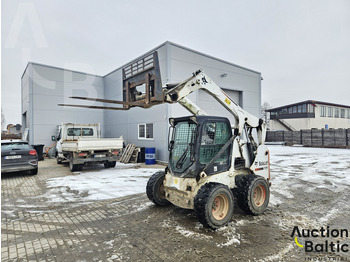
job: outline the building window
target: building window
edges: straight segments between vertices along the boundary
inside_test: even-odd
[[[350,109],[347,109],[347,119],[350,119]]]
[[[322,117],[326,117],[326,107],[325,106],[321,106],[320,115]]]
[[[302,105],[298,105],[298,113],[301,113],[302,111]]]
[[[153,139],[153,123],[147,123],[145,124],[139,124],[138,127],[138,138],[141,139]]]
[[[341,109],[341,118],[345,118],[345,109]]]
[[[293,108],[291,107],[288,108],[288,113],[291,114],[293,113]]]
[[[333,117],[333,108],[332,107],[328,107],[328,117]]]
[[[314,113],[314,106],[312,104],[308,104],[308,112],[310,113]]]
[[[307,104],[303,104],[302,107],[302,113],[306,113],[307,111]]]
[[[293,109],[293,113],[297,113],[297,106],[294,106]]]
[[[339,118],[339,108],[335,108],[334,112],[334,116],[335,118]]]

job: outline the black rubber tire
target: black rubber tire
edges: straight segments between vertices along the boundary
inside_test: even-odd
[[[84,164],[78,164],[78,168],[77,171],[81,171],[83,168]]]
[[[109,167],[114,168],[116,165],[116,161],[110,161],[112,162],[108,162]]]
[[[83,166],[83,165],[76,164],[72,164],[72,161],[69,161],[69,167],[71,171],[71,172],[80,171],[82,170]]]
[[[238,206],[244,211],[249,214],[254,215],[259,215],[263,213],[266,209],[269,203],[270,193],[269,186],[265,178],[255,175],[243,175],[237,180],[236,189],[236,197]],[[263,201],[261,204],[259,201],[257,206],[256,202],[258,201],[254,201],[254,192],[260,190],[265,197],[262,197]]]
[[[165,206],[171,204],[165,197],[165,193],[163,187],[163,183],[165,176],[165,172],[159,171],[152,175],[148,181],[146,188],[146,193],[149,199],[150,200],[155,204],[159,206]]]
[[[210,228],[215,230],[220,227],[227,225],[231,220],[233,215],[234,207],[234,199],[232,191],[225,185],[218,183],[209,183],[202,186],[197,193],[194,199],[194,210],[198,220],[205,227]],[[223,212],[223,218],[219,219],[215,218],[214,214],[216,210],[214,206],[218,207],[215,201],[218,197],[222,197],[226,198],[226,209],[228,210]]]
[[[110,162],[105,162],[104,165],[105,168],[112,168],[116,166],[116,161],[112,161]]]

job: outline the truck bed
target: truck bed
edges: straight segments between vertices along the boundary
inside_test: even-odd
[[[123,139],[121,138],[95,138],[91,139],[85,138],[80,138],[80,139],[73,141],[69,141],[67,140],[63,141],[62,146],[62,151],[74,152],[91,151],[107,151],[115,149],[122,149],[123,147]]]

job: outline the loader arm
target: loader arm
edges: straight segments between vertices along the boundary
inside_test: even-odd
[[[163,99],[153,100],[147,103],[136,98],[130,101],[118,101],[106,99],[81,97],[72,97],[70,98],[99,102],[110,103],[123,105],[123,107],[115,107],[95,106],[63,104],[58,104],[61,106],[69,106],[99,109],[120,110],[127,110],[131,107],[138,107],[147,108],[164,103],[179,103],[194,115],[207,115],[200,107],[190,100],[187,96],[199,89],[203,90],[213,97],[233,115],[237,122],[238,135],[241,135],[245,127],[250,128],[255,128],[257,131],[258,145],[264,144],[266,133],[266,125],[263,120],[256,117],[244,110],[233,100],[201,70],[196,71],[193,76],[179,84],[166,88],[162,88]],[[145,96],[150,96],[149,94],[145,94]]]
[[[166,102],[171,103],[179,103],[195,115],[206,115],[206,113],[200,109],[197,105],[187,98],[187,96],[198,89],[202,89],[218,101],[222,105],[233,115],[237,122],[238,134],[241,135],[245,126],[257,129],[258,141],[259,145],[264,143],[266,134],[266,125],[262,119],[260,119],[244,110],[234,101],[218,86],[204,73],[200,70],[192,74],[194,75],[183,82],[170,89],[165,92],[165,98]]]

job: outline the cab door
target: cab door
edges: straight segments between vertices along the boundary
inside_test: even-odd
[[[199,153],[199,164],[203,169],[207,165],[228,141],[232,136],[232,130],[229,121],[215,120],[210,120],[203,123],[201,133],[201,139]],[[206,170],[206,174],[209,175],[221,172],[228,171],[230,167],[232,145],[230,145],[221,155],[214,163],[213,165]]]

